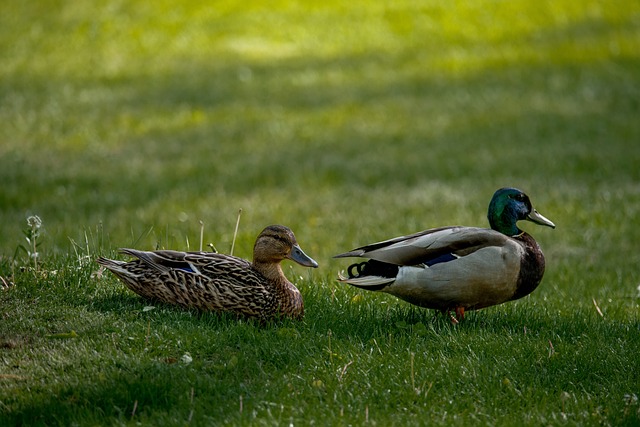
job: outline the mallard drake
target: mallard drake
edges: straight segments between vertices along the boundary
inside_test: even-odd
[[[99,257],[97,262],[111,271],[130,289],[141,296],[184,307],[208,310],[233,312],[244,316],[266,319],[282,315],[298,319],[303,317],[304,311],[303,299],[299,291],[284,275],[280,263],[283,259],[290,259],[303,266],[316,268],[319,264],[303,252],[290,228],[279,225],[272,225],[265,228],[256,239],[253,251],[253,263],[235,256],[206,252],[183,252],[164,250],[150,252],[131,249],[120,249],[120,252],[138,258],[130,263]]]
[[[449,313],[455,311],[456,317],[450,316],[453,322],[463,319],[465,310],[475,310],[522,298],[534,291],[541,281],[545,268],[544,255],[534,238],[518,228],[517,221],[524,220],[555,228],[555,224],[537,212],[533,207],[528,196],[516,188],[503,188],[496,191],[489,204],[488,217],[491,229],[457,226],[441,227],[364,246],[334,257],[362,257],[370,260],[348,266],[346,277],[341,274],[339,280],[362,289],[385,292],[416,305]]]

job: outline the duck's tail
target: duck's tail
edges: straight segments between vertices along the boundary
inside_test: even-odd
[[[338,278],[339,282],[347,283],[351,285],[359,288],[368,290],[373,291],[378,291],[383,289],[396,280],[393,278],[388,278],[377,276],[370,276],[351,278],[346,277],[339,273]]]
[[[97,263],[106,268],[112,272],[118,277],[125,280],[130,280],[134,279],[140,275],[136,272],[134,268],[131,268],[131,265],[124,261],[114,260],[102,257],[98,257],[96,260]]]
[[[101,265],[110,270],[115,270],[120,269],[121,265],[125,264],[125,262],[123,261],[113,260],[103,257],[98,257],[96,260],[97,263]]]
[[[374,260],[369,260],[364,262],[352,264],[347,269],[347,276],[339,274],[338,280],[356,287],[368,290],[375,291],[381,290],[395,281],[399,270],[399,266]]]

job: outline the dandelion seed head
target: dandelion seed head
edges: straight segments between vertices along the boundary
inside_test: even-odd
[[[41,228],[42,222],[39,216],[35,215],[34,215],[27,217],[27,223],[30,228],[34,230],[37,230]]]

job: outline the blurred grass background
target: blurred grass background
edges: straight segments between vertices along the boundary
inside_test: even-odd
[[[30,262],[16,248],[23,244],[27,216],[40,215],[44,228],[39,261],[61,270],[57,257],[78,251],[91,258],[119,247],[197,249],[202,220],[206,239],[223,252],[229,251],[238,208],[244,209],[235,254],[249,258],[255,236],[269,223],[290,225],[304,250],[321,264],[320,270],[285,269],[291,277],[297,276],[307,303],[308,319],[294,340],[272,331],[257,339],[243,325],[204,317],[218,340],[254,342],[263,355],[274,351],[294,365],[302,354],[325,355],[326,328],[335,332],[334,345],[363,359],[371,336],[381,354],[417,347],[419,357],[430,354],[409,338],[384,332],[419,315],[397,301],[370,293],[361,295],[368,308],[335,302],[362,294],[333,283],[336,272],[347,265],[330,259],[332,255],[366,243],[441,225],[487,226],[486,211],[491,194],[501,186],[516,186],[526,191],[539,211],[557,224],[556,231],[522,224],[541,244],[547,257],[547,273],[540,288],[529,298],[506,308],[487,309],[476,317],[489,322],[447,335],[446,325],[429,335],[429,346],[453,345],[461,358],[467,347],[446,339],[473,341],[505,366],[512,364],[499,354],[507,339],[522,354],[546,352],[547,337],[525,338],[500,328],[513,322],[560,332],[554,341],[594,384],[602,380],[602,389],[582,393],[570,371],[573,363],[565,359],[550,371],[533,373],[574,391],[583,409],[603,416],[577,418],[579,422],[622,413],[622,396],[638,384],[637,372],[617,359],[609,365],[604,346],[624,358],[638,353],[640,201],[640,1],[482,1],[470,3],[432,1],[362,2],[104,1],[7,1],[0,3],[0,276],[9,277],[16,271],[11,261]],[[102,332],[99,319],[75,309],[97,303],[129,336],[147,323],[119,324],[138,299],[86,275],[67,283],[49,278],[2,301],[11,310],[27,313],[24,320],[6,311],[4,336],[52,333],[79,316]],[[196,342],[209,339],[176,312],[162,313],[163,336],[193,333],[192,353],[209,351]],[[391,412],[414,398],[412,392],[391,402],[384,391],[399,366],[393,363],[379,376],[360,367]],[[422,361],[439,365],[434,395],[442,396],[446,377],[465,382],[459,358],[445,353],[439,360]],[[545,414],[560,407],[555,389],[546,397],[530,392],[543,409],[529,420],[552,422]],[[351,334],[340,342],[341,316],[360,329],[364,348],[353,348]],[[115,379],[112,392],[130,404],[150,383],[143,378],[125,393]],[[223,378],[227,407],[243,392],[233,371]],[[54,305],[44,310],[18,301],[21,292],[37,294]],[[129,377],[119,369],[123,354],[107,347],[104,364],[116,363],[114,379]],[[88,367],[95,363],[91,352],[83,340],[86,350],[70,346]],[[287,358],[272,346],[307,343]],[[119,302],[94,300],[105,288],[119,294]],[[229,343],[214,360],[243,354]],[[608,323],[594,327],[595,298]],[[302,400],[316,402],[316,386],[308,384]],[[286,400],[290,385],[275,384],[276,395]],[[273,375],[251,371],[244,376],[273,380]],[[535,380],[530,372],[520,371],[522,385]],[[54,371],[58,381],[68,380],[66,371]],[[171,398],[170,384],[155,385]],[[364,404],[356,398],[350,403],[362,413]],[[480,371],[487,370],[487,360],[475,360]],[[442,423],[452,421],[443,405]],[[496,384],[478,382],[485,392]],[[74,418],[70,408],[60,423]],[[489,397],[480,412],[494,405]],[[506,420],[522,421],[522,412]],[[28,399],[15,407],[30,408]],[[43,415],[50,409],[34,404]]]
[[[480,2],[474,5],[456,5],[443,2],[396,2],[392,5],[287,2],[265,5],[249,2],[126,2],[7,2],[2,5],[0,84],[2,216],[0,249],[10,255],[20,241],[25,216],[37,213],[44,221],[48,239],[42,250],[68,250],[68,237],[81,238],[84,229],[102,225],[112,247],[130,244],[184,246],[186,237],[197,238],[201,219],[208,239],[228,246],[238,208],[244,209],[241,244],[249,252],[254,237],[266,223],[286,223],[320,259],[356,244],[442,224],[459,223],[483,226],[487,202],[495,188],[507,185],[522,187],[544,213],[561,224],[549,240],[575,247],[610,245],[614,239],[582,241],[583,232],[593,232],[594,209],[617,236],[618,252],[634,253],[619,226],[634,219],[638,204],[639,15],[636,2],[539,2]],[[137,239],[153,226],[149,238]]]

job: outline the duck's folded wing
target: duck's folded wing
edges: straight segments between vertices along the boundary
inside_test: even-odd
[[[204,252],[187,252],[184,260],[189,264],[194,271],[204,275],[212,279],[218,277],[232,277],[237,276],[239,281],[242,282],[242,278],[255,273],[249,261],[238,257],[218,253]]]
[[[152,252],[150,251],[143,251],[127,248],[122,248],[118,250],[124,254],[137,258],[145,264],[146,266],[159,272],[165,272],[176,268],[181,269],[188,268],[188,264],[184,261],[185,253],[183,252],[165,250]]]
[[[490,229],[470,227],[445,227],[425,231],[364,246],[343,254],[337,255],[336,258],[345,257],[361,257],[398,265],[407,265],[430,264],[436,259],[449,256],[460,257],[472,253],[481,248],[489,246],[503,246],[509,237]]]
[[[142,251],[125,248],[121,248],[120,252],[137,258],[150,268],[161,273],[176,269],[189,272],[200,274],[200,270],[204,267],[219,264],[233,264],[243,268],[248,268],[251,264],[243,259],[222,254],[207,252],[184,252],[168,250],[148,251]]]

